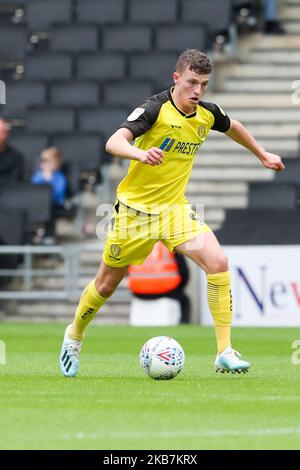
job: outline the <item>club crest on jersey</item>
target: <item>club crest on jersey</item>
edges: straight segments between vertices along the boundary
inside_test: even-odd
[[[121,247],[120,246],[116,244],[112,244],[110,247],[110,252],[112,256],[112,257],[116,258],[120,255],[121,251]]]
[[[127,117],[127,121],[131,122],[137,120],[145,111],[145,109],[141,108],[137,108]]]
[[[197,132],[198,134],[201,139],[204,138],[207,132],[207,130],[206,126],[199,126]]]

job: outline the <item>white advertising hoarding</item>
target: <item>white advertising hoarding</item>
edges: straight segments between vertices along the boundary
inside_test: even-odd
[[[233,324],[237,326],[300,326],[300,246],[262,246],[223,246],[224,251],[229,259],[232,284],[233,308]],[[213,323],[207,303],[206,284],[206,277],[204,272],[201,281],[200,312],[200,322],[205,325],[212,325]]]

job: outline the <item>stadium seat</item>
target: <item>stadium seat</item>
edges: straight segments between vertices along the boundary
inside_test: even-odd
[[[27,30],[25,26],[17,25],[12,26],[1,26],[0,31],[0,62],[12,62],[22,60],[25,58],[28,35]]]
[[[283,162],[285,166],[285,170],[282,172],[276,172],[275,177],[275,181],[279,183],[294,183],[300,185],[300,158],[287,158],[289,159],[284,159]]]
[[[51,50],[59,52],[70,52],[75,53],[86,51],[96,51],[98,48],[98,28],[93,25],[63,24],[65,25],[57,24],[59,25],[53,25],[51,29],[50,40],[50,46]]]
[[[126,82],[122,81],[113,83],[109,83],[104,85],[104,90],[103,94],[104,98],[104,103],[107,105],[116,105],[125,106],[129,108],[135,107],[143,102],[153,94],[153,87],[152,83],[145,81],[127,81]]]
[[[168,88],[173,83],[172,76],[178,56],[177,54],[167,53],[150,53],[146,56],[143,54],[135,54],[130,57],[129,64],[130,75],[132,79],[143,79],[154,80],[156,88]]]
[[[8,209],[22,209],[26,211],[27,215],[27,221],[30,226],[47,223],[51,220],[52,202],[52,190],[50,185],[35,185],[28,183],[18,183],[9,187],[1,188],[0,193],[1,205]]]
[[[182,22],[191,24],[194,23],[201,24],[201,23],[206,25],[209,32],[214,33],[223,31],[227,29],[230,23],[231,15],[231,0],[181,0],[181,14]]]
[[[3,207],[0,201],[0,203],[0,240],[1,240],[0,244],[11,245],[22,245],[25,241],[25,233],[24,229],[26,221],[26,213],[23,209],[15,208],[14,209]],[[2,256],[0,256],[0,266],[2,266]]]
[[[78,0],[77,3],[76,14],[78,22],[87,22],[100,24],[111,23],[119,23],[125,21],[126,7],[125,0]]]
[[[25,114],[27,107],[31,105],[41,105],[45,104],[46,100],[46,87],[44,83],[38,82],[16,81],[12,81],[7,85],[6,90],[6,104],[3,108],[3,115],[8,118],[23,118]]]
[[[56,80],[63,80],[70,79],[72,75],[72,59],[71,55],[65,54],[38,53],[34,53],[34,55],[27,56],[26,61],[25,70],[26,78],[32,80],[43,80],[47,81]]]
[[[123,54],[106,54],[104,53],[90,54],[79,54],[77,57],[77,77],[81,79],[99,80],[124,78],[126,73],[125,66],[125,58]]]
[[[64,22],[66,23],[72,21],[72,16],[73,4],[72,0],[26,0],[26,22],[31,30],[35,30],[39,31],[48,30],[52,22]]]
[[[274,208],[281,209],[285,208],[288,209],[295,209],[297,205],[298,198],[300,186],[300,181],[299,183],[299,187],[293,184],[285,184],[273,182],[259,182],[255,183],[251,183],[250,187],[249,198],[249,208],[263,208],[270,209]]]
[[[78,106],[97,105],[99,98],[99,85],[95,82],[81,82],[69,81],[67,82],[60,82],[51,84],[50,89],[50,100],[53,105],[69,106],[73,106],[78,107]]]
[[[177,18],[177,0],[151,0],[151,3],[147,0],[130,0],[129,5],[129,20],[133,22],[142,23],[150,23],[154,24],[163,23],[172,23],[176,22]]]
[[[300,210],[276,209],[231,209],[226,212],[226,218],[222,228],[215,233],[220,243],[230,245],[259,245],[272,244],[276,245],[285,244],[299,244],[300,228]]]
[[[54,135],[51,140],[51,144],[59,148],[62,154],[62,158],[65,163],[78,165],[80,171],[91,171],[98,170],[101,163],[101,152],[102,142],[98,134],[70,134]]]
[[[204,27],[198,26],[168,26],[166,27],[157,29],[155,37],[155,45],[157,50],[162,51],[172,51],[179,53],[188,48],[196,48],[202,50],[206,50],[206,32]]]
[[[102,107],[101,109],[97,109],[93,108],[89,109],[82,109],[79,113],[79,127],[81,131],[86,132],[99,132],[105,140],[113,133],[117,130],[119,126],[123,123],[126,118],[128,114],[127,110],[123,108],[112,108],[114,107],[104,108]]]
[[[46,135],[36,134],[30,134],[26,131],[18,132],[13,132],[10,139],[10,144],[23,154],[25,162],[25,179],[30,180],[31,177],[35,169],[37,168],[41,151],[48,147],[49,143],[48,137]]]
[[[74,128],[75,120],[74,109],[59,107],[55,108],[45,107],[37,107],[29,109],[27,120],[28,130],[31,132],[43,132],[48,134],[60,132],[71,132]]]
[[[9,209],[2,207],[0,201],[0,246],[11,245],[23,245],[26,241],[25,229],[26,223],[26,211],[17,208],[13,209]],[[0,254],[0,269],[15,269],[22,260],[22,257],[12,254]],[[4,285],[12,279],[9,277],[4,277],[0,276],[0,286]]]
[[[104,29],[103,36],[103,46],[104,50],[111,51],[136,52],[134,51],[148,51],[151,49],[152,41],[152,35],[150,27],[146,26],[127,26],[113,26]]]

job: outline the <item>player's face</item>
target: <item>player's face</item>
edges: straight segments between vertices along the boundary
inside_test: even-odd
[[[210,77],[210,74],[204,75],[200,75],[188,68],[183,72],[174,72],[173,76],[175,85],[175,90],[176,97],[184,111],[191,112],[196,108],[197,104],[205,92],[207,88]]]

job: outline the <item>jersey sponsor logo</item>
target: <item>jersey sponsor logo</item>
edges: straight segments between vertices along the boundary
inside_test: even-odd
[[[163,142],[159,148],[162,150],[166,151],[170,151],[173,146],[175,142],[175,139],[167,138],[165,138]]]
[[[145,109],[143,108],[137,108],[127,117],[127,121],[131,122],[137,120],[145,111]]]
[[[200,138],[204,138],[207,132],[207,127],[205,126],[200,126],[199,128],[198,126],[197,132]]]
[[[182,142],[178,141],[173,151],[178,153],[180,154],[191,155],[195,155],[201,146],[202,143],[186,142]]]
[[[201,143],[186,142],[177,141],[168,137],[163,140],[163,141],[159,148],[164,151],[167,152],[171,151],[171,150],[175,153],[190,155],[195,155],[201,145]]]
[[[172,128],[181,129],[181,126],[177,125],[175,125],[171,124],[171,126]]]
[[[120,255],[121,251],[121,247],[119,245],[115,244],[111,244],[110,249],[111,257],[116,258],[116,260],[119,255]]]

